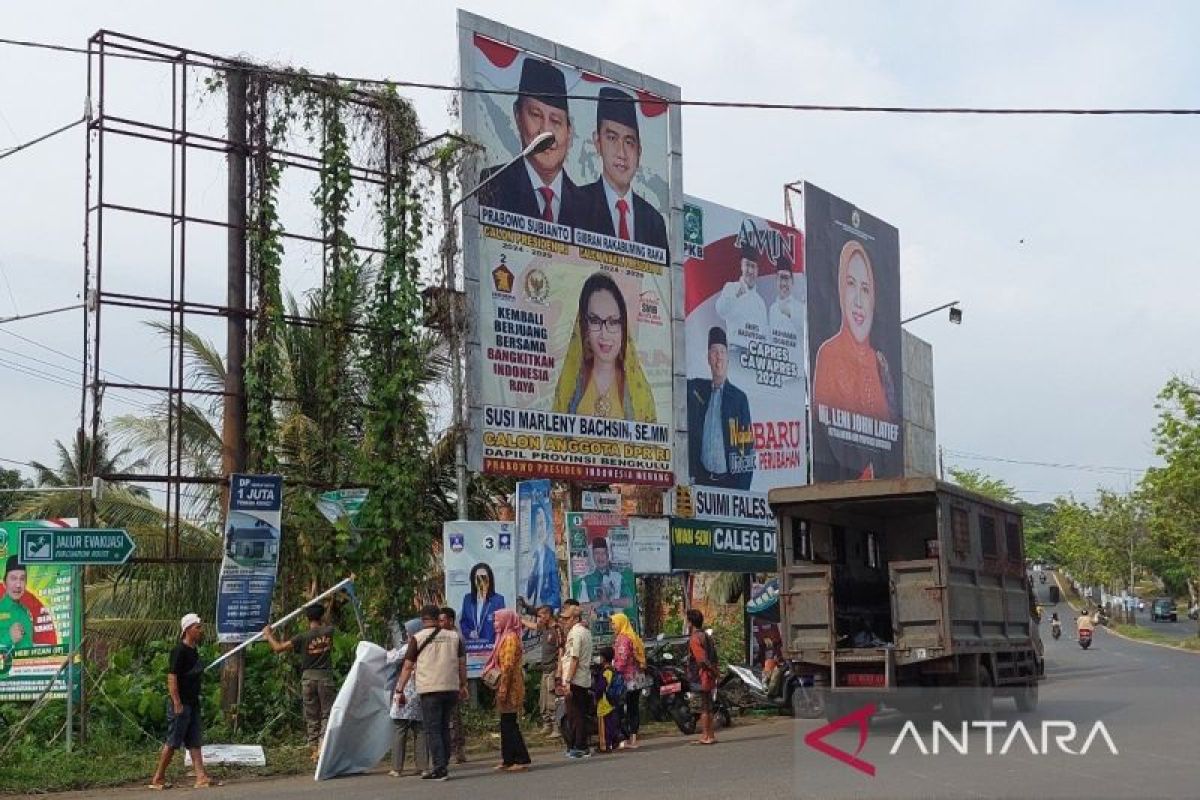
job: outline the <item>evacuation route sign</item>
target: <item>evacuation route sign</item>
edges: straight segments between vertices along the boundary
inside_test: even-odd
[[[61,565],[120,565],[126,562],[135,548],[134,541],[125,529],[35,528],[22,528],[20,532],[19,551],[19,561],[26,565],[48,564]]]

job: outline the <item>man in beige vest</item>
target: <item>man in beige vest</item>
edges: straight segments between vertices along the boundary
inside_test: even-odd
[[[405,687],[410,676],[415,675],[416,690],[420,698],[423,721],[433,768],[421,774],[423,779],[447,781],[450,744],[449,721],[458,702],[467,698],[467,676],[465,647],[457,631],[440,627],[438,623],[439,608],[428,604],[421,609],[422,628],[412,639],[406,652],[404,664],[397,684]],[[402,691],[398,696],[398,702],[403,705],[406,699]]]

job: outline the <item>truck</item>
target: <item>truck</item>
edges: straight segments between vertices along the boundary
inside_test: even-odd
[[[1036,709],[1043,668],[1042,647],[1033,611],[1033,590],[1025,568],[1022,516],[1019,508],[932,478],[902,478],[821,483],[771,489],[767,498],[777,520],[783,654],[798,675],[811,675],[828,719],[834,720],[869,701],[905,711],[937,708],[953,719],[988,719],[997,695],[1012,696],[1021,712]]]

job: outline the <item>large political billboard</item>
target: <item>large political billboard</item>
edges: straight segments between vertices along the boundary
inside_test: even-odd
[[[812,373],[812,456],[814,481],[825,481],[901,477],[904,472],[900,310],[899,230],[850,203],[806,182],[803,189],[808,285],[808,334]]]
[[[0,521],[0,563],[4,568],[3,582],[0,586],[0,701],[35,700],[44,694],[51,698],[66,698],[67,675],[63,665],[80,640],[81,622],[79,615],[73,615],[72,593],[80,591],[76,583],[79,571],[68,565],[25,564],[20,548],[20,529],[43,527],[72,527],[60,520],[40,520],[26,522]],[[80,671],[75,671],[74,692],[79,692]]]
[[[688,462],[696,518],[754,525],[773,523],[766,492],[773,487],[806,484],[808,467],[807,403],[806,294],[803,236],[799,230],[703,200],[686,196],[684,207],[684,289],[687,391]]]
[[[672,207],[678,208],[677,143],[670,117],[679,112],[665,101],[679,95],[675,88],[461,12],[462,131],[481,146],[479,172],[468,166],[463,181],[480,187],[463,218],[465,275],[472,320],[468,333],[469,402],[472,418],[471,465],[487,473],[668,486],[673,482],[674,410],[672,259]],[[549,144],[520,156],[546,132],[553,134]]]
[[[516,608],[517,588],[517,558],[515,526],[510,522],[486,521],[448,521],[443,523],[443,560],[445,583],[444,589],[446,605],[456,610],[457,623],[465,644],[469,677],[479,677],[495,645],[494,613],[501,608]]]

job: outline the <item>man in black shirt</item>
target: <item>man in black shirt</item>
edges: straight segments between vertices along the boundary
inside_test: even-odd
[[[149,785],[151,789],[166,789],[165,773],[176,750],[186,747],[191,756],[196,776],[195,788],[202,788],[217,784],[207,774],[203,762],[200,688],[204,666],[200,660],[198,646],[203,634],[202,621],[196,613],[190,613],[181,618],[181,638],[170,654],[167,681],[169,700],[167,711],[168,732],[155,773]]]
[[[332,652],[334,627],[324,622],[324,608],[317,603],[305,608],[305,615],[308,621],[308,630],[286,641],[281,641],[276,638],[270,625],[263,628],[263,636],[276,654],[291,651],[298,654],[300,660],[303,707],[308,743],[312,760],[316,761],[319,754],[321,740],[327,726],[330,710],[336,694],[332,671]]]

